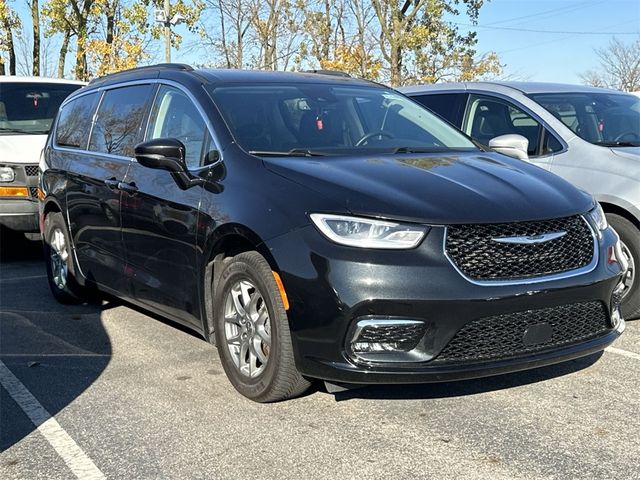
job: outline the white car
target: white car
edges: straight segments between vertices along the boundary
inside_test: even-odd
[[[44,146],[51,124],[63,100],[70,94],[83,86],[84,82],[36,77],[0,76],[0,226],[19,232],[39,232],[37,199],[38,175],[38,165],[41,151]]]
[[[601,204],[609,222],[619,234],[629,265],[622,307],[623,314],[628,318],[640,316],[640,189],[640,99],[632,94],[606,89],[584,86],[529,82],[469,82],[405,87],[399,90],[444,118],[478,142],[499,152],[528,161],[559,175],[594,196]]]

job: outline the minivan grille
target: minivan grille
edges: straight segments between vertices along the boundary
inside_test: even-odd
[[[604,334],[610,329],[606,306],[601,301],[592,301],[558,306],[481,318],[470,322],[460,329],[453,338],[433,361],[438,362],[468,362],[507,358],[559,347],[592,339]],[[546,342],[530,345],[525,343],[524,338],[528,327],[545,324],[551,327],[553,333]]]
[[[494,280],[510,280],[549,275],[568,271],[587,266],[594,257],[594,238],[590,228],[580,215],[551,220],[493,224],[478,224],[452,225],[447,227],[445,247],[447,255],[463,274],[473,279],[489,281]],[[563,236],[540,243],[500,243],[495,239],[507,239],[511,237],[533,237],[556,232],[566,232]]]

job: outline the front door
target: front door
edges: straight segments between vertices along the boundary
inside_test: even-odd
[[[200,276],[197,266],[196,244],[198,225],[198,211],[203,188],[197,185],[189,188],[181,188],[168,171],[146,168],[134,160],[126,176],[122,204],[123,240],[127,258],[126,274],[131,279],[134,295],[137,300],[189,323],[200,326],[199,280]],[[205,123],[195,105],[185,93],[175,87],[162,85],[159,89],[152,107],[145,140],[161,138],[176,138],[185,145],[187,167],[194,171],[201,167],[207,136]]]

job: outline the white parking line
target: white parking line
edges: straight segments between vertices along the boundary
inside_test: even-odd
[[[68,434],[0,359],[0,384],[4,388],[30,419],[44,437],[60,456],[78,479],[83,480],[97,480],[106,478],[93,462]]]
[[[640,360],[640,354],[613,347],[610,346],[605,349],[605,351],[630,358],[637,359],[635,360]]]

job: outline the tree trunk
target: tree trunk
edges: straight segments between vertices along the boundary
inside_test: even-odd
[[[70,33],[69,29],[66,29],[63,34],[63,39],[60,51],[58,63],[58,78],[64,78],[65,62],[68,51],[70,38]]]
[[[0,75],[5,75],[5,69],[4,60],[0,54]]]
[[[108,66],[111,64],[113,52],[113,45],[115,30],[115,17],[117,4],[117,0],[114,0],[111,5],[107,5],[106,12],[106,43],[109,47],[109,51],[104,55],[102,62],[103,66],[108,70]]]
[[[33,76],[40,76],[40,28],[39,9],[39,5],[38,0],[31,0],[31,11],[33,27],[33,63],[32,72]]]
[[[9,55],[9,75],[16,75],[16,63],[15,48],[14,44],[11,24],[8,18],[5,18],[3,24],[5,30],[6,38],[6,49]]]
[[[81,21],[78,26],[77,39],[76,57],[75,76],[77,80],[85,81],[88,80],[87,67],[86,52],[87,30],[87,26],[86,21]]]

